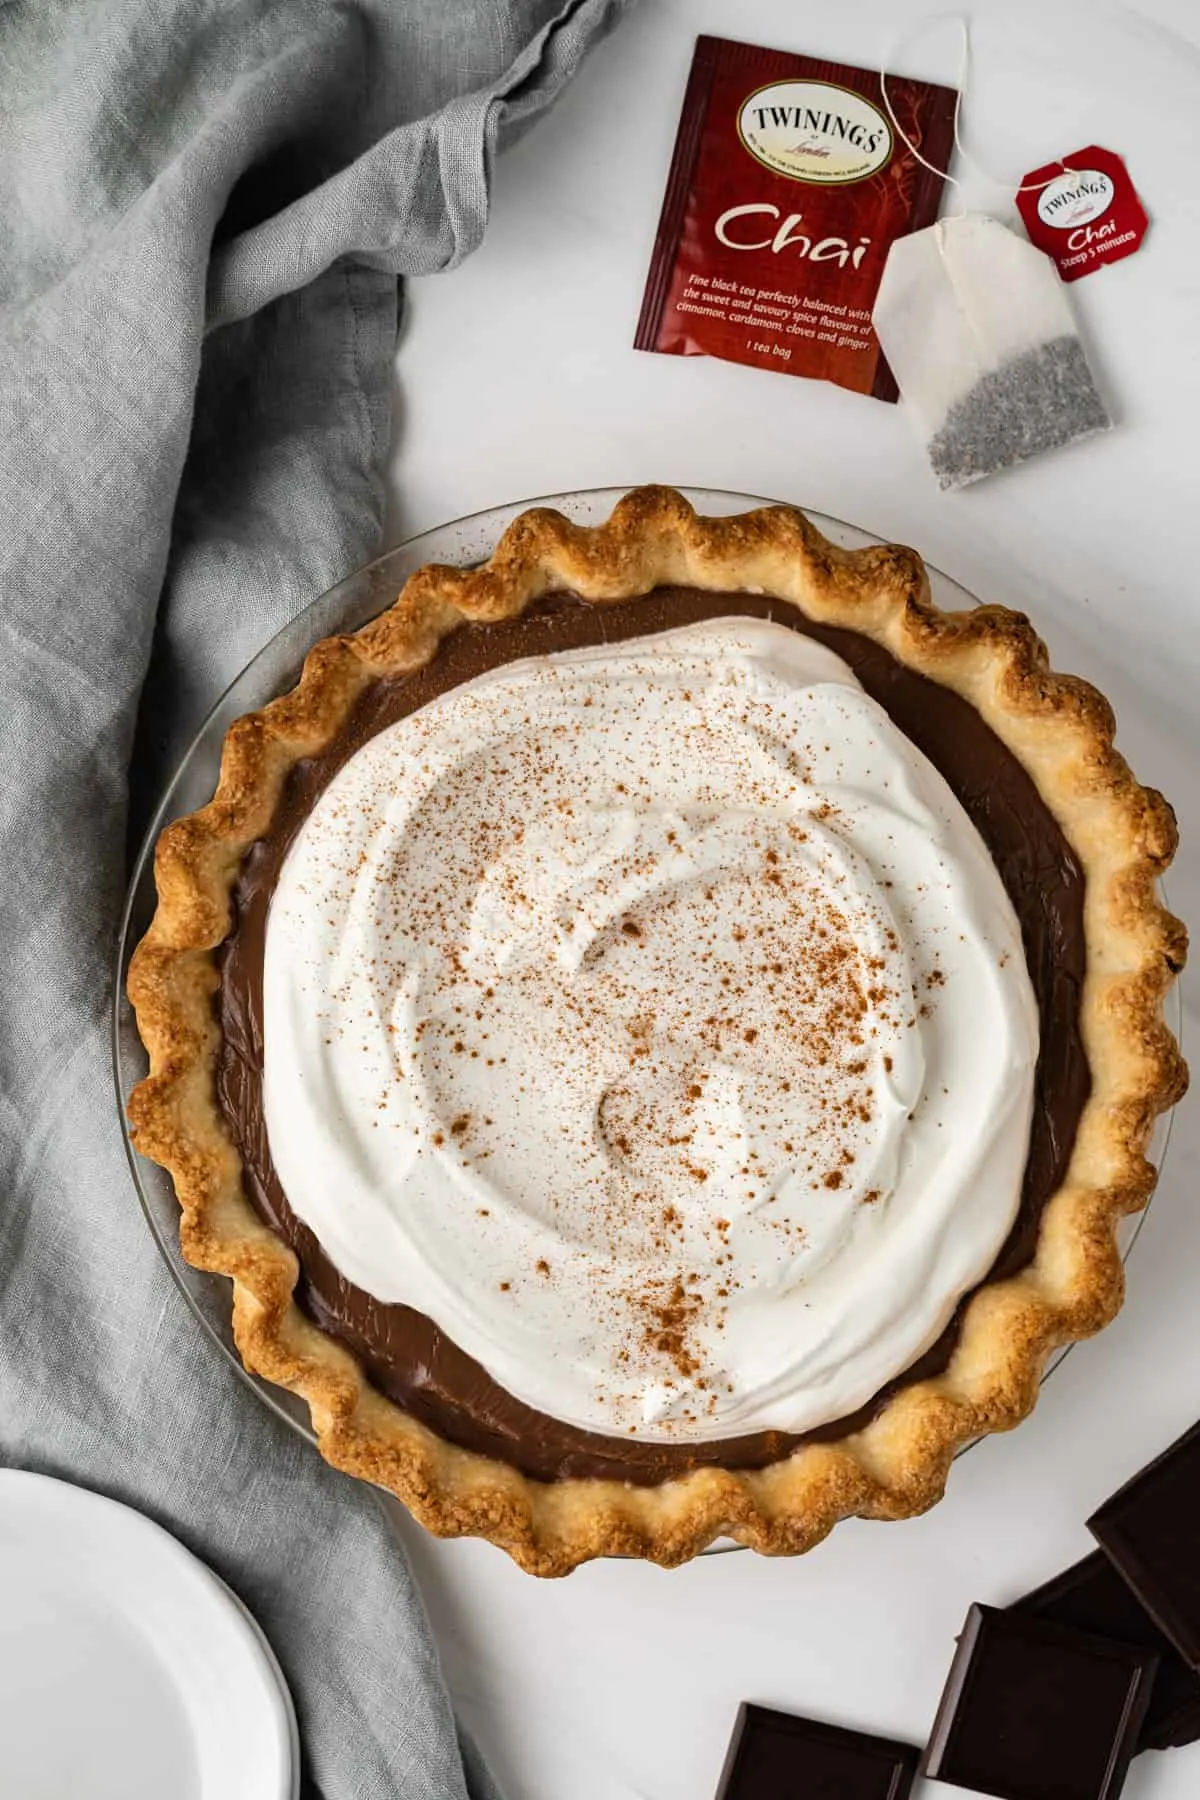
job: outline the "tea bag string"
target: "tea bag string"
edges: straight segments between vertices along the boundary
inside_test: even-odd
[[[942,22],[953,22],[960,31],[961,53],[952,124],[953,146],[963,163],[992,186],[1009,190],[1009,183],[998,178],[967,150],[960,133],[962,102],[970,81],[970,34],[967,19],[962,15],[948,13],[928,16],[916,29],[924,29]],[[926,158],[901,125],[888,92],[886,62],[882,62],[879,71],[881,94],[890,122],[906,148],[919,164],[954,188],[961,190],[964,182],[947,169],[939,168]],[[1011,191],[1016,195],[1040,191],[1059,179],[1057,174],[1043,181],[1021,184]],[[890,60],[895,62],[903,44],[911,41],[912,32],[893,46]],[[1075,175],[1081,173],[1062,161],[1058,166],[1063,173]]]

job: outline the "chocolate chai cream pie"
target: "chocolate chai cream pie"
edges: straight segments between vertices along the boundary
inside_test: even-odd
[[[538,508],[519,517],[481,568],[425,567],[366,629],[316,645],[296,689],[231,726],[213,801],[164,830],[157,847],[158,912],[130,967],[129,988],[151,1069],[129,1102],[138,1148],[173,1174],[187,1260],[233,1278],[234,1333],[247,1367],[303,1396],[328,1461],[394,1492],[435,1533],[485,1535],[539,1575],[614,1553],[677,1564],[723,1535],[773,1555],[806,1551],[845,1515],[902,1519],[936,1501],[957,1448],[1028,1413],[1050,1352],[1105,1325],[1122,1300],[1116,1225],[1150,1198],[1152,1123],[1184,1090],[1185,1070],[1161,1012],[1186,946],[1156,887],[1176,845],[1173,813],[1116,752],[1108,703],[1082,680],[1054,674],[1028,620],[997,605],[949,614],[932,605],[921,559],[900,546],[840,551],[792,507],[703,519],[670,488],[634,490],[597,529]]]

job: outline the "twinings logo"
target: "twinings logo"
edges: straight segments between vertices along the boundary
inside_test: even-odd
[[[745,148],[761,165],[789,178],[816,185],[831,186],[857,182],[885,167],[893,149],[892,131],[884,114],[858,92],[820,81],[784,81],[757,89],[744,100],[738,114],[738,133]]]
[[[1067,232],[1087,224],[1108,212],[1115,196],[1115,186],[1109,175],[1099,170],[1069,171],[1051,181],[1040,193],[1037,200],[1037,214],[1044,224]]]

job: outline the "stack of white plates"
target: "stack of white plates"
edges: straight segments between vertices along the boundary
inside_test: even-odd
[[[163,1529],[122,1505],[78,1487],[24,1472],[0,1471],[0,1784],[8,1800],[234,1800],[295,1800],[299,1793],[299,1749],[294,1711],[281,1671],[260,1629],[229,1589]]]

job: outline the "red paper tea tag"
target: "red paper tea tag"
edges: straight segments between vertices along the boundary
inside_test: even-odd
[[[702,35],[698,38],[635,343],[639,349],[675,355],[704,355],[830,382],[889,401],[898,394],[869,317],[889,249],[896,237],[931,224],[936,214],[952,138],[955,92],[935,84],[889,75],[886,98],[877,72]],[[900,134],[920,149],[932,169],[921,165]]]
[[[1149,222],[1123,160],[1113,152],[1094,145],[1035,170],[1025,177],[1015,201],[1031,241],[1050,255],[1064,281],[1074,281],[1102,266],[1133,254],[1141,245]]]

